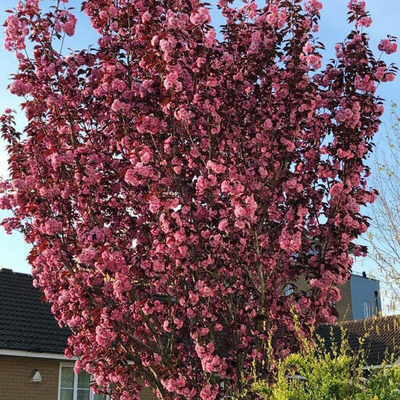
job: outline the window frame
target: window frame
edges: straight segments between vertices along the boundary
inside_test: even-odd
[[[73,363],[65,362],[61,362],[59,365],[58,389],[58,395],[57,400],[61,400],[61,386],[62,368],[72,368],[73,372],[73,393],[72,400],[77,400],[78,392],[78,376],[73,369],[74,368],[74,364]],[[89,400],[94,400],[95,393],[91,390],[90,389]],[[106,400],[110,400],[110,396],[106,394]],[[92,380],[92,376],[90,375],[90,376]]]

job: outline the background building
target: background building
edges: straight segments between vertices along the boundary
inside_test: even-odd
[[[350,280],[344,284],[340,286],[341,300],[335,305],[339,315],[338,321],[358,320],[377,316],[382,310],[381,306],[380,287],[379,281],[375,279],[367,277],[366,272],[361,273],[363,274],[353,273]],[[296,284],[300,290],[307,290],[309,285],[302,279]],[[292,289],[285,288],[285,293],[290,294]]]
[[[352,273],[353,274],[348,284],[350,287],[350,300],[343,299],[351,305],[351,318],[346,318],[352,320],[356,320],[368,318],[378,315],[381,311],[381,306],[380,285],[378,280],[367,277],[365,272],[361,274]]]

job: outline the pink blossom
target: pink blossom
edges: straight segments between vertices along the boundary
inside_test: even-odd
[[[178,78],[178,74],[177,72],[173,72],[166,76],[164,83],[164,87],[167,89],[171,89],[174,85],[176,82]]]
[[[344,187],[342,183],[336,183],[331,187],[330,192],[332,196],[336,196],[340,195],[343,191]]]
[[[99,325],[99,326],[96,327],[96,342],[100,345],[106,348],[108,348],[111,344],[116,338],[116,334],[109,329],[103,327]]]
[[[357,25],[365,27],[370,27],[372,23],[372,18],[368,17],[362,17],[357,21]]]
[[[224,165],[214,162],[210,160],[207,163],[207,168],[211,169],[211,170],[217,174],[222,174],[225,172],[226,168]]]
[[[205,37],[205,46],[209,48],[216,44],[216,33],[215,29],[211,28],[208,32]]]
[[[150,197],[149,202],[149,210],[153,213],[157,213],[160,208],[162,205],[161,201],[154,195]]]
[[[300,250],[301,244],[301,232],[297,232],[293,235],[290,235],[288,230],[287,229],[283,229],[281,234],[279,240],[280,247],[284,250],[291,252],[295,252]]]
[[[200,25],[204,23],[209,23],[211,20],[210,14],[207,8],[203,7],[200,8],[190,16],[190,21],[195,25]]]
[[[317,0],[309,0],[309,4],[314,10],[319,11],[323,8],[323,6],[321,2]]]
[[[117,274],[117,277],[113,284],[113,286],[114,290],[118,297],[120,297],[125,293],[131,290],[132,288],[132,284],[130,281],[129,277],[123,274]]]
[[[375,77],[379,80],[382,81],[384,78],[385,74],[387,70],[387,68],[382,66],[380,67],[378,67],[375,73]]]
[[[197,281],[196,287],[200,296],[203,297],[209,297],[213,295],[213,291],[212,288],[208,287],[203,281],[199,281],[198,283]]]
[[[112,104],[111,108],[112,110],[113,111],[117,113],[117,112],[121,111],[123,107],[122,102],[118,99],[116,99]]]
[[[0,209],[4,210],[8,210],[12,208],[10,200],[7,196],[0,196]]]
[[[387,54],[392,54],[396,52],[397,52],[397,43],[389,39],[384,39],[379,43],[378,48],[379,50],[386,53]]]
[[[384,82],[390,82],[394,81],[396,76],[392,73],[387,73],[389,74],[386,74],[382,80]]]
[[[307,60],[311,67],[315,70],[317,70],[321,68],[322,64],[322,58],[319,56],[313,55],[311,55],[307,57]]]
[[[142,16],[142,22],[145,23],[150,21],[152,17],[151,15],[147,10]]]
[[[163,329],[167,332],[171,332],[172,330],[170,326],[170,322],[167,320],[165,321],[164,321],[163,325]]]
[[[203,400],[215,400],[217,397],[218,392],[218,388],[215,386],[207,385],[201,390],[200,394],[200,398]]]
[[[348,6],[347,6],[349,10],[361,12],[365,12],[366,4],[366,2],[361,0],[349,0]]]
[[[176,110],[174,114],[176,119],[180,121],[186,121],[190,120],[190,113],[186,110],[181,108],[181,109]]]
[[[28,83],[24,83],[23,81],[19,80],[15,80],[10,86],[10,92],[18,96],[23,96],[27,94],[31,91],[33,87],[32,84]]]
[[[246,208],[244,207],[240,204],[236,204],[235,206],[234,213],[237,218],[243,218],[247,216],[248,214]]]
[[[307,53],[311,53],[313,49],[313,47],[311,43],[309,42],[308,42],[304,45],[303,50],[303,52]]]
[[[48,235],[55,235],[61,232],[62,230],[62,223],[54,219],[49,219],[45,224],[43,230],[43,232],[47,234]]]
[[[129,184],[134,185],[132,186],[137,186],[139,183],[138,179],[134,170],[132,169],[128,169],[125,174],[125,181]]]
[[[226,229],[228,225],[228,221],[227,219],[223,219],[223,221],[222,219],[218,226],[218,229],[222,231],[226,230]]]
[[[90,249],[86,249],[79,255],[78,260],[82,263],[83,263],[87,264],[92,262],[96,256],[96,252],[94,250]]]

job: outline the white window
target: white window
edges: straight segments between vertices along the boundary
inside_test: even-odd
[[[364,301],[363,304],[364,314],[364,318],[371,318],[372,316],[372,309],[371,302],[369,301]]]
[[[69,364],[60,364],[59,389],[58,400],[109,400],[108,396],[98,394],[94,394],[90,388],[91,376],[87,372],[83,371],[77,376],[74,372],[73,365]]]

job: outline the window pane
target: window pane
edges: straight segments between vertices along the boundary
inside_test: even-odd
[[[72,367],[62,367],[61,372],[61,387],[66,388],[73,388],[74,384],[74,372]]]
[[[61,393],[60,400],[73,400],[73,389],[61,389]]]
[[[369,318],[372,317],[372,307],[370,301],[364,301],[364,316],[365,318]]]
[[[82,371],[78,376],[78,388],[82,389],[85,388],[87,389],[90,388],[90,376],[87,372],[82,370]]]
[[[89,400],[90,396],[90,391],[88,390],[78,390],[77,400]]]
[[[78,393],[77,400],[89,400],[90,394],[90,390],[78,390]]]
[[[94,400],[106,400],[106,396],[102,394],[94,394]]]

